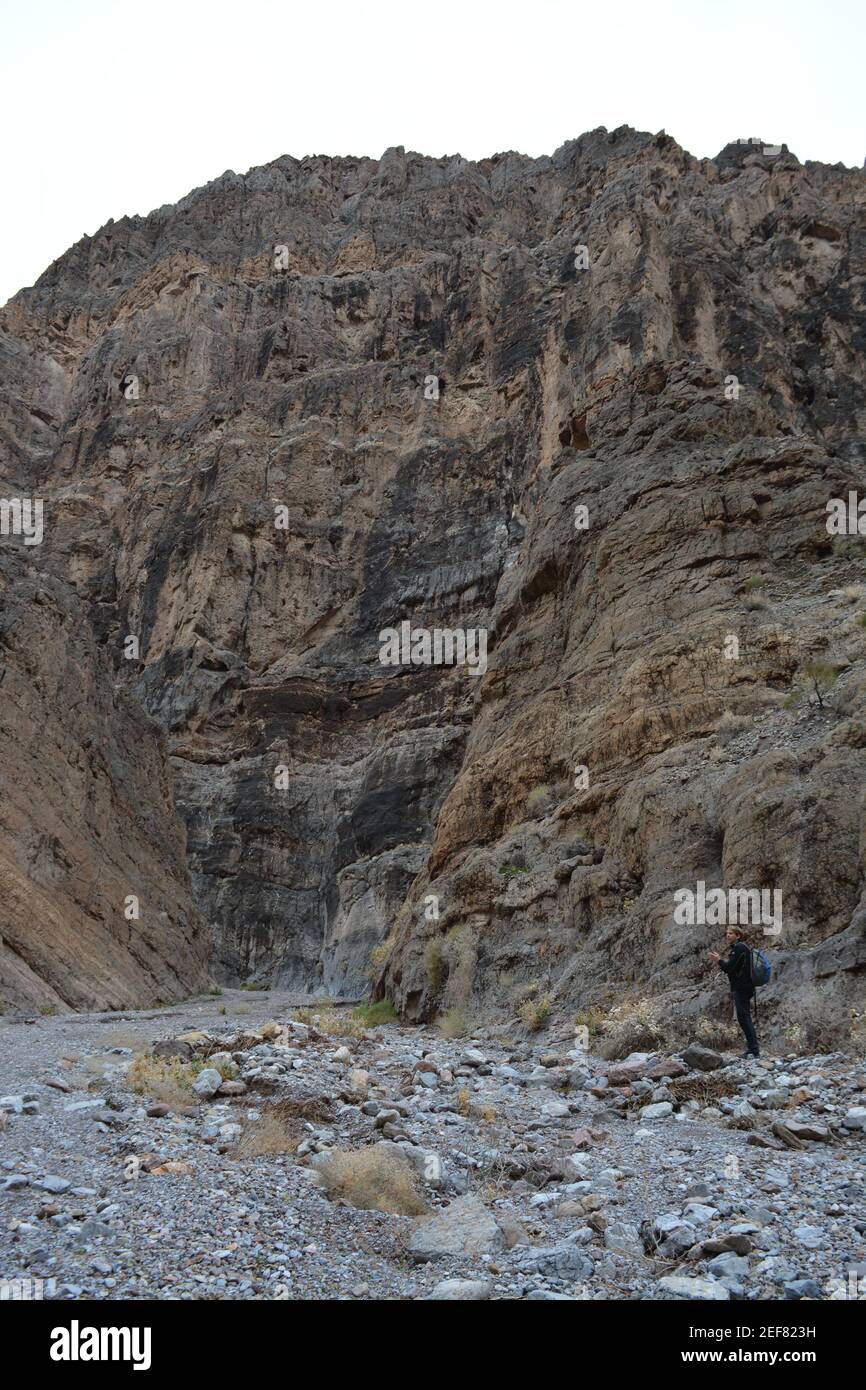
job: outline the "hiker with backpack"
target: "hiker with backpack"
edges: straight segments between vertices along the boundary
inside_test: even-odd
[[[743,1056],[759,1057],[760,1051],[755,1026],[751,1012],[751,1002],[757,986],[768,982],[770,974],[769,962],[764,952],[751,949],[746,942],[746,934],[740,927],[728,926],[726,933],[726,943],[729,949],[727,958],[723,960],[718,952],[710,952],[709,957],[728,977],[737,1019],[746,1039],[747,1049]]]

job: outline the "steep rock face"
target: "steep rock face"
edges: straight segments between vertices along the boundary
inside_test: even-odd
[[[116,688],[110,667],[94,643],[82,603],[61,580],[31,572],[28,555],[0,554],[0,737],[4,751],[4,785],[0,808],[0,1003],[5,1008],[122,1008],[175,999],[204,986],[209,940],[190,898],[183,827],[173,807],[161,735],[134,700]]]
[[[783,892],[779,998],[841,1035],[862,982],[863,630],[857,622],[861,556],[827,536],[825,502],[863,484],[864,175],[734,144],[712,162],[694,160],[670,139],[622,130],[588,134],[545,159],[433,160],[391,149],[382,159],[284,159],[240,177],[230,173],[171,208],[112,224],[74,248],[1,313],[6,477],[46,498],[46,537],[34,562],[76,589],[119,680],[165,729],[197,901],[212,930],[222,975],[326,987],[349,998],[375,982],[411,1015],[514,1001],[531,988],[576,1005],[650,991],[685,1015],[705,1011],[711,996],[704,952],[720,931],[674,921],[674,891],[697,882]],[[407,620],[419,628],[486,629],[489,668],[381,665],[378,634]],[[829,710],[783,707],[816,656],[840,671]],[[831,985],[815,987],[823,959],[836,942]],[[139,660],[123,658],[128,634],[140,640]]]

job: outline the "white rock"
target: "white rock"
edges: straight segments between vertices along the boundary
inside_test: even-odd
[[[706,1301],[726,1301],[730,1299],[730,1292],[725,1286],[715,1281],[702,1278],[671,1275],[659,1279],[659,1287],[678,1298]]]
[[[437,1284],[428,1296],[428,1300],[461,1301],[482,1301],[490,1298],[493,1288],[492,1282],[484,1281],[475,1281],[454,1278],[444,1280]]]
[[[673,1105],[669,1102],[659,1102],[642,1107],[640,1111],[640,1116],[642,1120],[662,1119],[668,1117],[673,1114]]]

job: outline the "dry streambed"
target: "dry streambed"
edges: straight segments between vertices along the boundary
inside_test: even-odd
[[[866,1066],[846,1054],[741,1061],[697,1046],[675,1056],[641,1053],[612,1064],[581,1050],[567,1032],[527,1039],[484,1028],[461,1040],[316,1006],[299,1010],[287,995],[231,993],[148,1014],[66,1016],[3,1024],[0,1112],[0,1278],[41,1277],[59,1298],[781,1299],[866,1297]]]

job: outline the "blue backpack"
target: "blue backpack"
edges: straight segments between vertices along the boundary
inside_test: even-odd
[[[771,966],[768,958],[763,950],[756,948],[750,948],[750,975],[752,984],[756,987],[767,985],[771,978]]]

